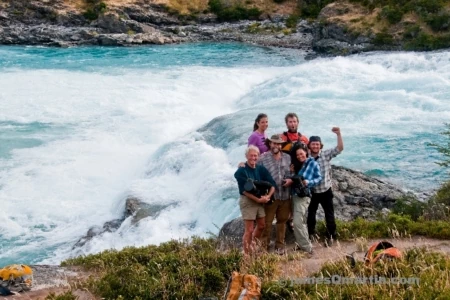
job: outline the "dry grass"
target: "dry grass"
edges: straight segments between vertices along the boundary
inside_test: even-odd
[[[326,13],[322,15],[326,21],[333,23],[342,24],[351,31],[358,32],[366,32],[370,30],[374,33],[381,32],[386,25],[385,21],[376,20],[381,8],[377,8],[371,11],[364,7],[356,3],[350,3],[345,1],[343,2],[337,2],[331,3],[328,7],[333,8],[330,10],[330,14],[326,14]]]
[[[177,11],[179,14],[186,15],[194,13],[199,13],[204,11],[208,9],[208,0],[168,0],[164,1],[158,1],[161,2],[166,2],[165,4],[171,9]]]
[[[102,0],[109,8],[117,7],[118,8],[129,5],[156,4],[167,6],[171,11],[176,12],[181,15],[195,14],[205,12],[208,10],[208,0]],[[272,14],[277,14],[290,15],[297,9],[297,0],[287,0],[280,4],[275,3],[273,0],[227,0],[226,2],[232,5],[240,5],[249,8],[254,7],[260,9],[263,13]],[[65,8],[59,11],[60,13],[64,13],[68,11],[84,11],[87,6],[86,0],[64,0]],[[0,7],[9,5],[5,0],[0,0]]]

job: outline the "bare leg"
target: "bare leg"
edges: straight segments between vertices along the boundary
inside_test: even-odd
[[[250,250],[250,247],[252,243],[252,234],[254,231],[254,220],[244,220],[244,227],[243,244],[244,254],[249,254]]]
[[[260,238],[265,228],[265,217],[261,217],[263,218],[257,218],[256,221],[256,227],[255,227],[252,235],[253,239],[253,243],[257,243],[259,246],[261,242],[260,239]]]

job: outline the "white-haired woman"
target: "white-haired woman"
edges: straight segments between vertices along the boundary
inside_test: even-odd
[[[240,199],[239,203],[242,216],[244,223],[243,248],[246,255],[250,253],[254,248],[254,243],[259,240],[265,227],[265,212],[263,204],[269,202],[271,197],[275,191],[276,184],[272,177],[266,168],[261,165],[257,165],[257,161],[260,153],[258,148],[253,145],[249,145],[245,152],[245,155],[247,160],[244,167],[239,167],[234,176],[236,179],[239,187]],[[244,186],[249,181],[265,181],[270,183],[271,187],[266,195],[257,196],[245,190]],[[253,225],[256,220],[256,227]]]

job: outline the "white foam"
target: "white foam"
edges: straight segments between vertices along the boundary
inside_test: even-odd
[[[0,74],[2,85],[0,92],[0,121],[29,123],[39,122],[58,129],[58,133],[39,136],[45,141],[41,147],[14,149],[11,159],[0,160],[0,201],[2,208],[0,231],[2,238],[11,238],[12,248],[2,248],[0,259],[6,259],[21,251],[31,252],[58,247],[64,252],[70,250],[74,242],[91,227],[122,216],[124,207],[124,200],[135,180],[139,181],[145,174],[149,157],[163,143],[183,139],[185,135],[215,116],[233,111],[233,103],[255,85],[283,72],[283,67],[267,72],[263,69],[252,69],[201,67],[186,67],[177,69],[148,71],[130,70],[117,75],[51,70],[38,70],[34,71],[14,70]],[[152,186],[152,182],[146,181],[147,186]],[[168,235],[161,233],[161,237]]]

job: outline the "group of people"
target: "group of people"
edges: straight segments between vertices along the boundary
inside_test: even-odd
[[[255,120],[253,132],[248,139],[248,146],[245,151],[246,162],[240,164],[234,175],[238,184],[240,196],[239,204],[244,224],[243,247],[245,255],[251,253],[259,245],[269,250],[272,227],[272,223],[276,217],[276,234],[275,249],[278,254],[285,254],[285,236],[287,224],[291,224],[291,220],[296,243],[295,250],[301,250],[313,254],[312,240],[316,238],[316,215],[319,204],[324,209],[327,232],[325,244],[331,246],[336,237],[336,226],[334,214],[332,185],[331,178],[331,159],[340,154],[344,147],[340,127],[333,127],[331,131],[337,135],[337,146],[323,151],[323,145],[319,136],[311,136],[309,139],[298,131],[299,119],[295,113],[288,113],[285,117],[287,131],[267,138],[268,118],[267,114],[259,114]]]

